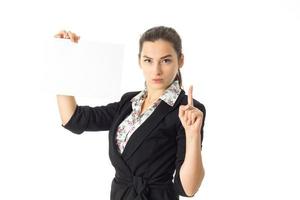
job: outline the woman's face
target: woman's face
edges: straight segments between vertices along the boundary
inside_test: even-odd
[[[142,69],[145,79],[148,88],[155,90],[163,90],[167,88],[172,82],[176,76],[178,69],[182,67],[183,63],[183,55],[179,60],[175,51],[171,43],[164,40],[160,39],[153,42],[149,41],[145,41],[143,44],[143,47],[141,51],[141,55],[139,61],[140,68]]]

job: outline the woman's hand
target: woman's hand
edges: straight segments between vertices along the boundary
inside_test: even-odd
[[[74,33],[71,32],[71,31],[67,31],[63,30],[53,36],[56,38],[70,39],[72,42],[78,43],[78,41],[80,38],[80,36],[78,36]]]
[[[184,128],[186,133],[191,134],[199,134],[201,129],[203,116],[203,112],[197,108],[193,106],[192,90],[193,88],[194,87],[190,86],[188,94],[188,104],[186,105],[181,105],[179,108],[179,117]]]

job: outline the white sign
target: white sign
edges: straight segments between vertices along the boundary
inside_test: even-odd
[[[78,43],[71,42],[69,39],[55,38],[45,41],[44,57],[45,65],[44,76],[42,80],[42,87],[43,91],[57,94],[79,96],[101,97],[118,96],[120,91],[122,68],[124,57],[124,49],[125,45],[121,44],[106,43],[93,41],[87,41],[80,39]]]

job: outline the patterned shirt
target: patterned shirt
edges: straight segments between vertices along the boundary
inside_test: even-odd
[[[139,115],[141,111],[141,107],[144,100],[147,96],[147,87],[130,100],[132,103],[132,111],[130,115],[126,118],[124,120],[118,127],[116,137],[115,139],[118,149],[119,152],[122,153],[130,137],[139,126],[150,116],[157,107],[161,101],[162,100],[164,101],[171,106],[173,106],[175,102],[181,91],[181,89],[178,80],[175,80],[164,92],[159,98],[159,99],[152,104],[143,114]]]

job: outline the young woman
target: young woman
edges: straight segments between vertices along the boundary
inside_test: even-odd
[[[133,91],[123,94],[119,101],[95,107],[77,105],[74,96],[57,95],[58,105],[63,127],[76,134],[80,134],[86,131],[102,131],[109,130],[109,157],[115,170],[115,176],[112,180],[110,198],[112,200],[170,200],[179,199],[179,195],[192,198],[198,190],[204,177],[204,171],[201,153],[203,137],[203,129],[206,112],[204,105],[192,98],[192,86],[190,87],[187,96],[182,88],[182,82],[180,70],[184,62],[184,57],[182,51],[181,38],[172,27],[158,26],[146,31],[140,38],[139,47],[138,62],[145,79],[145,89],[141,91]],[[62,31],[54,36],[60,38],[65,38],[77,43],[80,37],[71,32]],[[176,169],[175,177],[173,182],[173,176]]]

